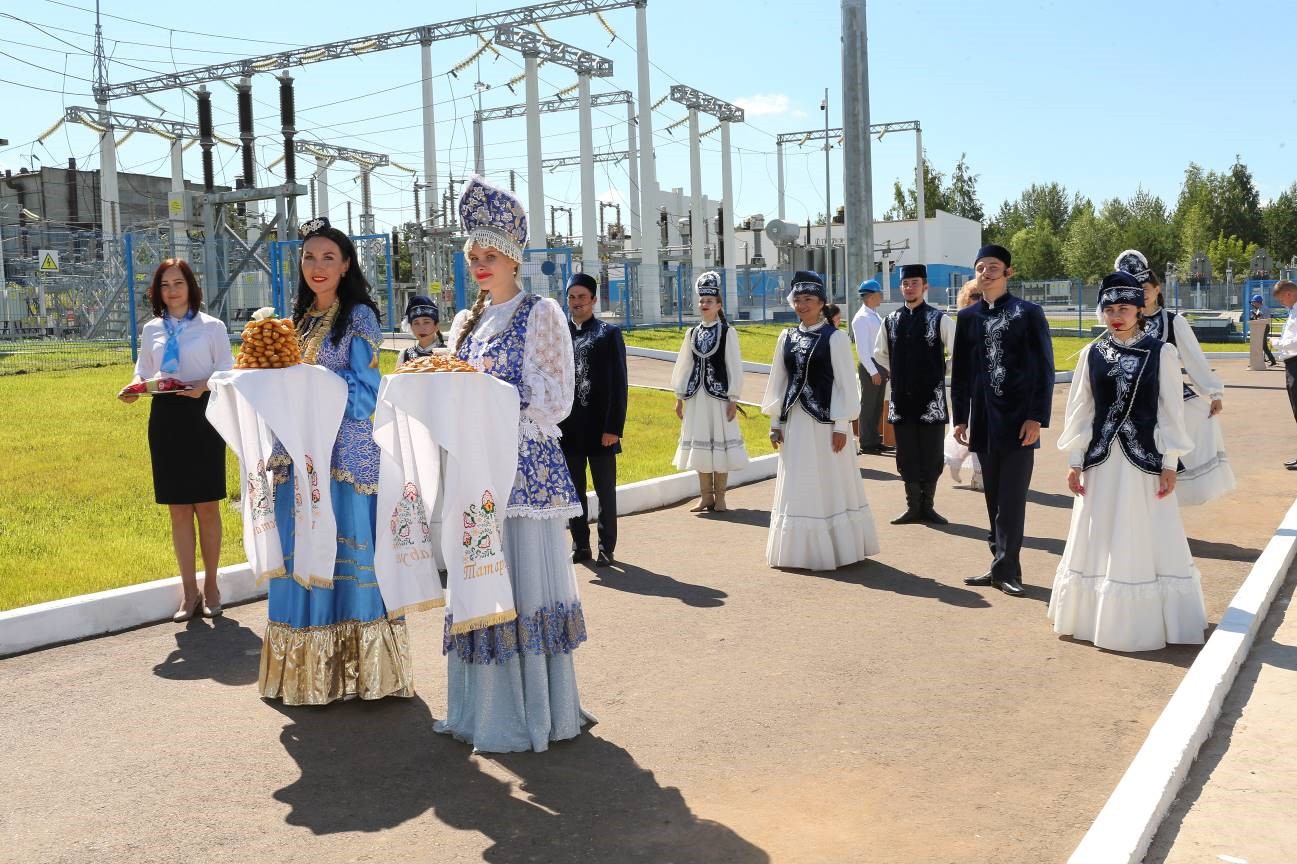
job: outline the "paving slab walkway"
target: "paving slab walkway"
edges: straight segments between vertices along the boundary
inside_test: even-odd
[[[0,774],[6,781],[0,816],[0,862],[268,861],[287,862],[714,862],[1051,862],[1065,860],[1103,803],[1196,654],[1192,645],[1125,656],[1053,636],[1044,609],[1070,513],[1063,459],[1054,447],[1067,388],[1059,388],[1030,494],[1024,559],[1028,596],[1020,600],[960,584],[988,564],[982,496],[943,481],[936,504],[952,521],[945,529],[885,524],[903,505],[893,461],[877,456],[859,460],[884,549],[875,559],[831,573],[770,570],[763,559],[772,480],[734,490],[731,514],[698,517],[683,505],[623,519],[617,566],[578,571],[591,636],[576,657],[583,703],[603,721],[575,741],[557,744],[547,753],[481,757],[430,730],[445,711],[445,667],[436,615],[420,614],[412,622],[418,697],[289,709],[257,698],[254,687],[265,603],[230,608],[224,619],[154,626],[0,661]],[[1241,489],[1227,499],[1185,511],[1184,520],[1204,581],[1210,619],[1215,622],[1291,502],[1297,477],[1280,464],[1293,456],[1294,431],[1279,373],[1247,373],[1240,362],[1221,362],[1228,389],[1224,423]]]

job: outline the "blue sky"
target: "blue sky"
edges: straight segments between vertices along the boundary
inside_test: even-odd
[[[1297,11],[1285,0],[1075,2],[874,0],[868,4],[871,120],[920,120],[931,164],[948,173],[962,152],[979,178],[979,195],[988,214],[1032,182],[1057,181],[1098,201],[1144,187],[1173,204],[1188,162],[1224,171],[1238,153],[1252,170],[1264,201],[1297,179],[1297,43]],[[648,0],[649,38],[655,99],[679,82],[748,108],[748,123],[734,126],[736,213],[776,215],[774,134],[823,126],[819,102],[828,86],[833,126],[841,123],[840,4],[826,0],[799,3]],[[498,2],[388,3],[274,4],[229,0],[219,4],[175,4],[173,22],[148,24],[104,18],[112,82],[266,53],[290,45],[310,45],[509,8]],[[12,142],[0,151],[0,169],[39,164],[97,166],[97,136],[85,127],[64,127],[41,144],[29,143],[62,116],[63,105],[89,105],[94,0],[0,0],[0,136]],[[407,48],[296,69],[299,136],[390,154],[393,160],[421,170],[418,49]],[[502,85],[521,72],[521,57],[507,51],[451,77],[443,74],[477,47],[469,39],[434,43],[440,171],[462,177],[471,167],[471,119],[476,79],[492,87],[481,97],[488,108],[522,101]],[[593,17],[546,24],[549,36],[613,58],[616,73],[593,90],[636,89],[633,10],[606,13],[616,39]],[[824,210],[823,150],[790,148],[786,165],[788,218],[799,221]],[[689,189],[687,129],[663,130],[685,112],[670,101],[653,114],[661,185]],[[911,177],[915,144],[908,133],[873,143],[875,213],[889,207],[892,180]],[[525,127],[520,119],[486,126],[488,173],[515,168],[525,178]],[[379,172],[372,187],[380,227],[411,218],[411,176],[389,168]],[[254,79],[260,165],[277,158],[277,83],[266,74]],[[166,175],[168,149],[163,139],[136,135],[118,149],[123,169]],[[171,92],[114,103],[120,112],[194,119],[193,100]],[[579,149],[575,111],[542,117],[545,156],[572,155]],[[595,111],[595,148],[623,149],[625,111]],[[564,169],[545,175],[545,193],[555,205],[579,201],[579,173]],[[719,134],[703,140],[702,169],[706,194],[720,199]],[[352,171],[341,167],[330,171],[335,216],[360,193]],[[213,88],[219,133],[235,136],[235,93],[219,82]],[[625,163],[596,166],[600,197],[626,190]],[[569,69],[541,67],[541,93],[546,98],[576,81]],[[159,22],[143,4],[103,0],[104,13]],[[217,147],[218,179],[231,183],[239,163],[233,149]],[[841,162],[833,151],[833,205],[841,204]],[[198,179],[197,148],[186,153],[187,177]]]

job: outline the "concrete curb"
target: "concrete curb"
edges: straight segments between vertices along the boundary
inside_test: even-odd
[[[1172,805],[1202,744],[1209,736],[1226,697],[1266,615],[1297,554],[1297,505],[1295,501],[1227,608],[1218,625],[1150,731],[1147,738],[1085,836],[1068,860],[1069,864],[1136,864],[1142,860],[1156,831]]]
[[[92,637],[106,635],[149,624],[167,621],[176,610],[182,596],[180,576],[143,583],[0,612],[0,658]],[[695,496],[698,490],[695,472],[689,471],[622,485],[616,490],[620,515],[629,515],[672,505]],[[264,598],[267,592],[265,583],[258,587],[247,562],[221,568],[218,572],[223,605],[227,606]],[[730,474],[729,482],[732,487],[768,479],[776,474],[777,453],[752,459],[745,469]],[[597,516],[597,500],[592,492],[587,496],[591,520]]]

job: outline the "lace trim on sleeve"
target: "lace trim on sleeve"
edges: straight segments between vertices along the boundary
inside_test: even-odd
[[[545,299],[535,304],[529,315],[523,361],[521,394],[524,422],[521,428],[525,437],[530,430],[525,420],[529,420],[545,434],[555,437],[560,435],[557,424],[570,413],[575,389],[575,376],[572,341],[565,317],[554,299]]]

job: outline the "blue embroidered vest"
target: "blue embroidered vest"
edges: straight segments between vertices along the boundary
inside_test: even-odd
[[[690,330],[689,335],[694,362],[693,369],[686,385],[685,399],[692,398],[701,387],[708,395],[727,402],[729,385],[725,356],[727,344],[728,327],[720,321],[715,326],[707,327],[699,325]]]
[[[944,383],[945,373],[944,345],[941,338],[940,325],[943,312],[925,303],[912,310],[903,307],[890,313],[884,321],[891,363],[891,398],[888,411],[888,423],[917,423],[925,425],[946,425],[948,415]]]
[[[1090,445],[1085,454],[1083,464],[1085,470],[1104,462],[1110,456],[1115,439],[1129,461],[1139,470],[1152,474],[1161,474],[1164,456],[1154,444],[1159,394],[1159,359],[1162,343],[1148,334],[1130,345],[1121,345],[1106,334],[1095,341],[1088,357],[1086,372],[1095,404],[1095,415]]]
[[[783,398],[780,416],[781,422],[786,422],[794,404],[799,402],[807,413],[818,422],[828,424],[833,422],[829,416],[834,379],[830,349],[830,339],[836,329],[827,320],[818,327],[806,333],[797,327],[789,328],[786,333],[783,355],[783,361],[788,374],[788,384]]]
[[[529,515],[535,517],[568,517],[580,513],[580,505],[558,439],[543,434],[528,437],[525,424],[520,432],[518,472],[510,495],[506,516]],[[519,390],[522,409],[527,407],[526,392],[523,386],[523,363],[529,316],[532,309],[541,299],[538,295],[526,294],[519,303],[505,328],[489,340],[481,356],[489,374],[512,385]],[[471,355],[473,336],[463,341],[458,353],[459,359],[468,360]]]

